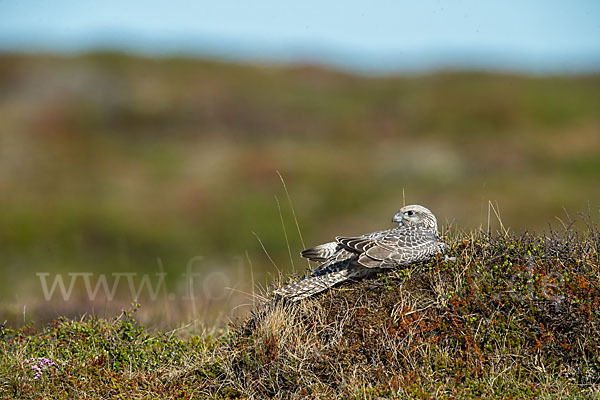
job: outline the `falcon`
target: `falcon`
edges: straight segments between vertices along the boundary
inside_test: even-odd
[[[281,297],[296,301],[318,294],[346,280],[362,278],[388,270],[426,261],[436,255],[445,253],[449,247],[440,239],[437,229],[437,221],[431,210],[419,205],[408,205],[399,210],[391,220],[399,225],[391,229],[374,232],[355,237],[336,237],[335,241],[319,245],[301,252],[302,257],[321,263],[309,276],[275,291]]]

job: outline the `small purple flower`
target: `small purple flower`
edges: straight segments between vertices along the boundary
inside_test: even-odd
[[[30,365],[32,372],[34,372],[33,376],[33,380],[38,380],[42,378],[45,371],[53,373],[57,371],[58,364],[49,359],[44,357],[38,358],[30,358],[25,360],[24,363],[26,365]],[[31,378],[25,378],[28,380],[32,380]]]

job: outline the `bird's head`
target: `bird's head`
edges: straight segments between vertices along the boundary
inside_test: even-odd
[[[409,205],[400,209],[393,217],[392,221],[404,226],[418,226],[432,230],[437,231],[437,221],[431,210],[419,205]]]

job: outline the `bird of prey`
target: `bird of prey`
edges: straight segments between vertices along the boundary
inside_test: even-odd
[[[321,263],[309,276],[299,281],[278,289],[275,293],[284,298],[294,301],[300,300],[320,293],[343,281],[362,278],[390,269],[404,266],[425,261],[437,254],[444,254],[448,247],[439,237],[437,229],[437,220],[431,211],[421,205],[411,205],[401,208],[391,220],[399,225],[391,229],[371,233],[355,237],[336,237],[335,241],[319,245],[301,252],[301,256]]]

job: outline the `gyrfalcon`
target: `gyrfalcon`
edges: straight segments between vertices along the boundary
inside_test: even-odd
[[[421,205],[410,205],[401,208],[391,220],[399,225],[391,229],[375,232],[355,237],[336,237],[335,241],[319,245],[301,252],[301,256],[321,263],[309,276],[299,281],[278,289],[275,293],[292,301],[300,300],[322,292],[341,282],[351,279],[358,279],[394,268],[403,267],[428,260],[437,254],[444,254],[449,247],[441,240],[437,230],[437,220],[431,211]]]

